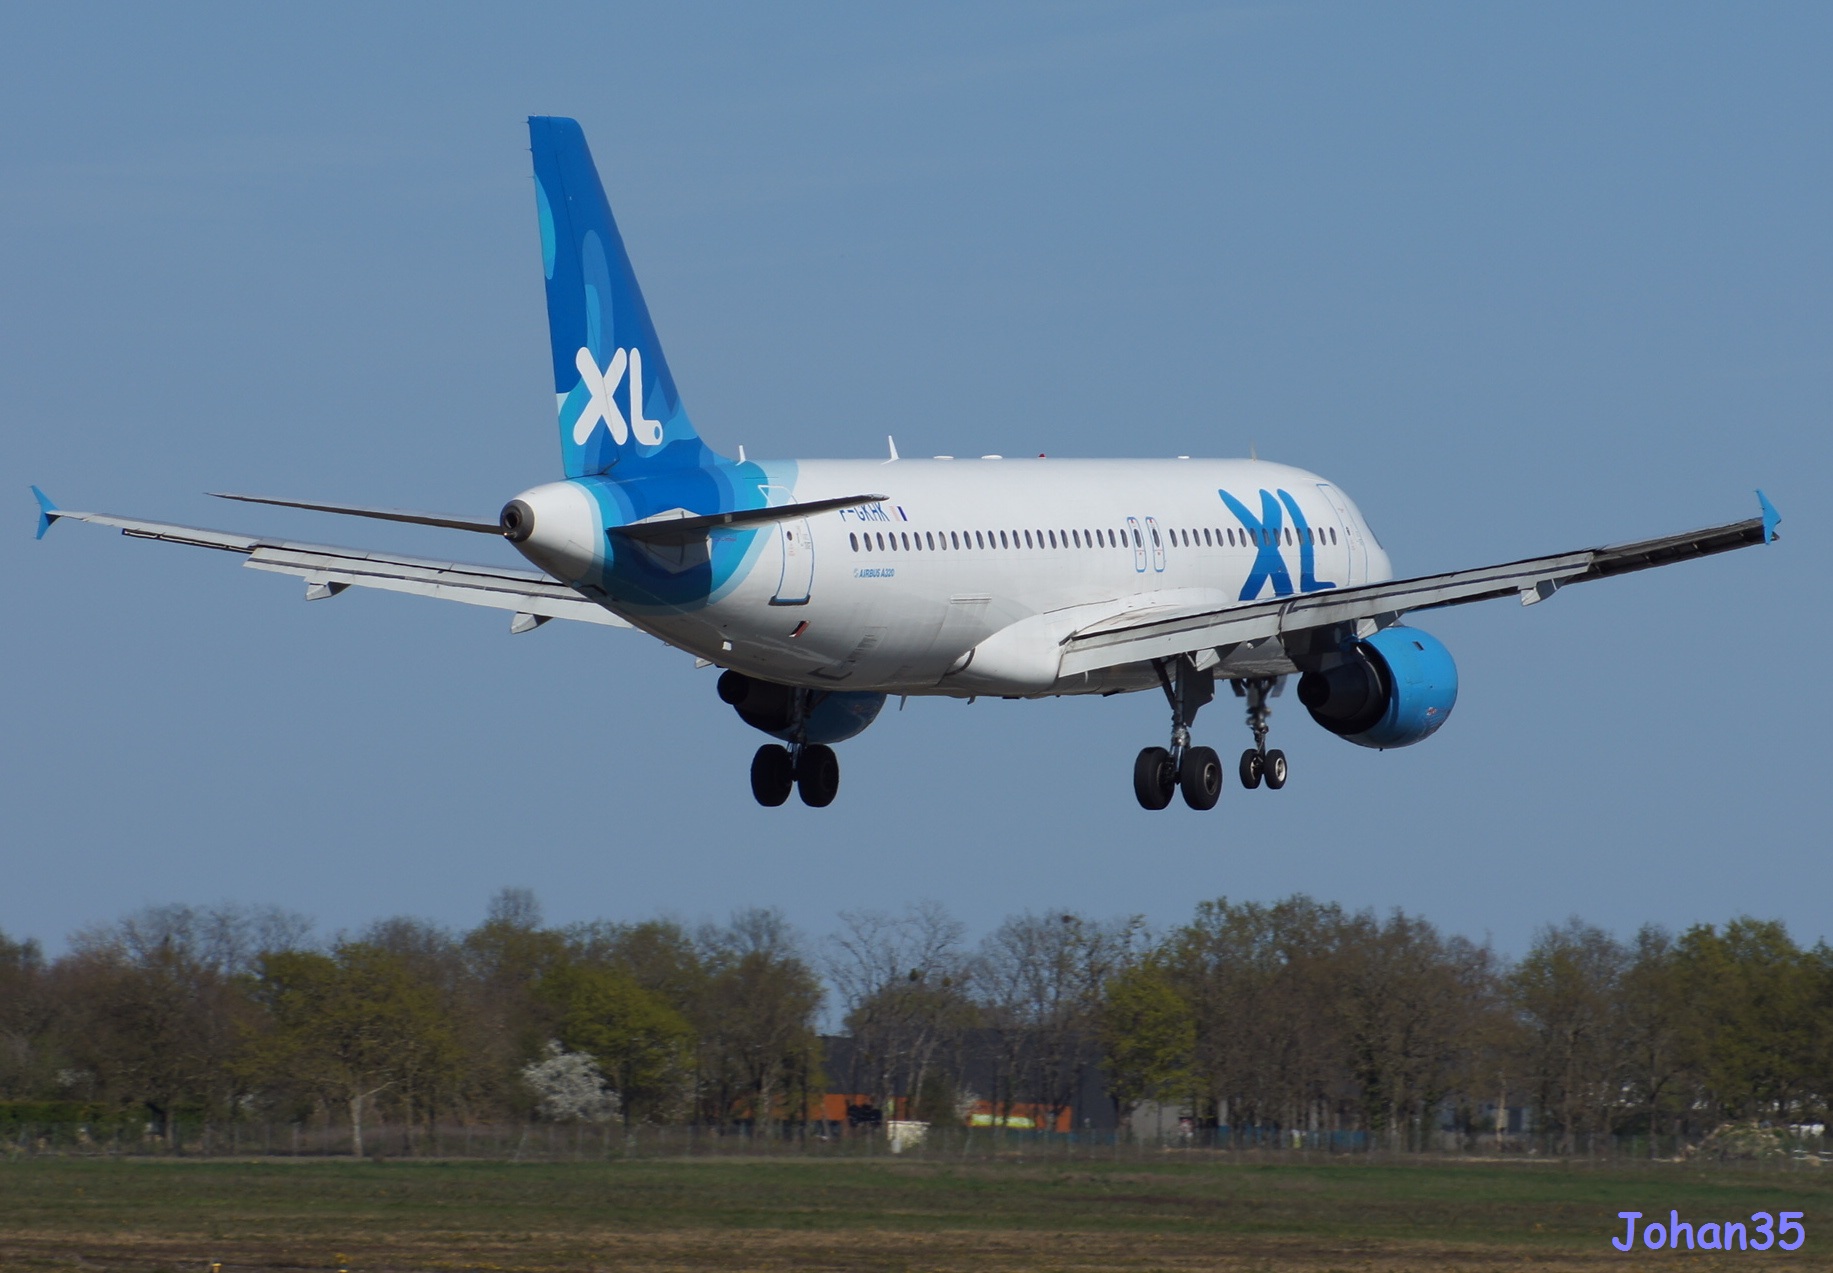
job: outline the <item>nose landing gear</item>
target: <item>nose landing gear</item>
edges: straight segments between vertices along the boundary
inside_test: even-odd
[[[1288,772],[1287,758],[1282,750],[1266,748],[1270,710],[1266,701],[1278,686],[1278,678],[1257,676],[1237,683],[1237,693],[1247,699],[1246,721],[1255,739],[1255,746],[1243,752],[1239,762],[1239,777],[1244,788],[1253,789],[1264,783],[1269,790],[1279,790],[1286,784]]]

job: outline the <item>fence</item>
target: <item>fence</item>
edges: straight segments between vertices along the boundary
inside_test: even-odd
[[[1003,1128],[931,1127],[920,1142],[899,1145],[904,1160],[1101,1159],[1181,1156],[1268,1161],[1350,1160],[1419,1161],[1470,1159],[1547,1160],[1627,1165],[1652,1161],[1739,1162],[1783,1170],[1833,1165],[1833,1149],[1824,1135],[1769,1129],[1726,1146],[1720,1138],[1678,1137],[1431,1133],[1407,1138],[1367,1132],[1315,1132],[1262,1128],[1215,1128],[1148,1136],[1104,1131],[1050,1132]],[[795,1124],[767,1130],[744,1127],[475,1122],[365,1126],[363,1133],[364,1156],[373,1159],[569,1162],[659,1157],[735,1156],[890,1157],[894,1150],[882,1130]],[[353,1141],[348,1126],[244,1121],[224,1123],[176,1122],[169,1136],[158,1134],[150,1124],[116,1123],[13,1123],[0,1126],[0,1156],[15,1158],[43,1155],[216,1158],[349,1158]]]

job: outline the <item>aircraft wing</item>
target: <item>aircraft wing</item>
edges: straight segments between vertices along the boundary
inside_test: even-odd
[[[1559,588],[1773,541],[1779,516],[1761,493],[1762,517],[1665,537],[1524,560],[1498,565],[1231,606],[1117,616],[1082,628],[1065,639],[1061,669],[1067,675],[1166,658],[1368,620],[1389,620],[1403,613],[1516,595],[1525,606],[1548,598]]]
[[[244,554],[246,567],[301,577],[307,582],[307,599],[326,598],[353,586],[407,593],[513,612],[511,631],[523,632],[555,618],[629,628],[626,621],[541,572],[432,560],[355,549],[293,542],[235,533],[55,508],[34,488],[41,504],[40,536],[52,521],[68,519],[117,528],[126,536]]]

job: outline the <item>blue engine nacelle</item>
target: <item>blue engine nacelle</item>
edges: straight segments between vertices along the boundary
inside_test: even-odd
[[[887,699],[883,693],[853,691],[808,691],[809,701],[800,739],[796,739],[793,719],[795,691],[790,687],[750,677],[729,669],[718,678],[719,698],[732,706],[747,724],[783,740],[830,745],[850,738],[865,730],[875,719]]]
[[[1456,701],[1458,684],[1455,663],[1449,651],[1431,635],[1402,625],[1381,630],[1351,647],[1342,662],[1327,671],[1308,671],[1300,678],[1297,695],[1318,725],[1358,745],[1380,749],[1408,746],[1429,737],[1446,721]]]

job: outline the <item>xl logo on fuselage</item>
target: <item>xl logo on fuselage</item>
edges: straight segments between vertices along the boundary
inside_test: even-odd
[[[616,445],[623,445],[633,433],[640,445],[657,446],[662,440],[662,423],[644,417],[643,398],[642,358],[640,348],[616,349],[607,367],[601,370],[589,348],[583,346],[576,352],[575,365],[590,397],[572,429],[575,445],[584,445],[599,421],[604,421]],[[627,378],[630,417],[628,423],[614,400],[615,391]]]
[[[1309,593],[1336,588],[1336,583],[1315,579],[1315,539],[1297,502],[1291,494],[1283,489],[1275,493],[1260,489],[1261,512],[1258,518],[1240,501],[1225,490],[1218,490],[1219,496],[1240,523],[1250,542],[1257,547],[1257,554],[1239,596],[1240,601],[1255,601],[1270,582],[1275,597],[1291,596],[1294,590],[1280,547],[1285,529],[1282,508],[1290,513],[1300,561],[1299,592]]]

